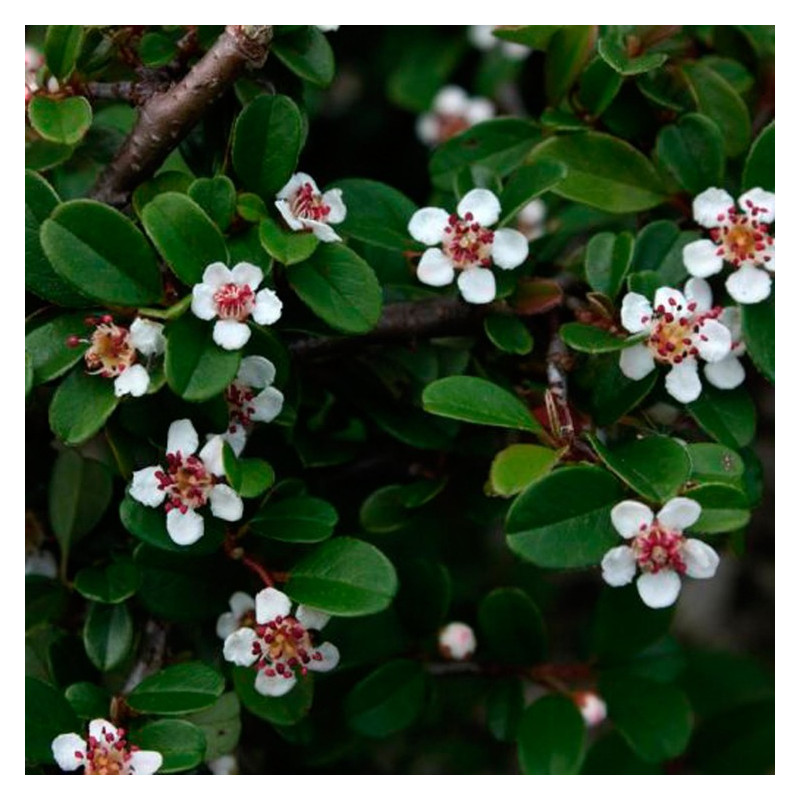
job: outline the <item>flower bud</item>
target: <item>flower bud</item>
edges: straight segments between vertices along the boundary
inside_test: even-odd
[[[591,691],[580,691],[573,694],[573,698],[587,726],[592,727],[599,725],[604,721],[607,715],[607,707],[605,702],[595,693]]]
[[[438,643],[440,652],[445,658],[459,661],[469,659],[476,647],[476,639],[472,628],[467,624],[460,622],[452,622],[440,630]]]

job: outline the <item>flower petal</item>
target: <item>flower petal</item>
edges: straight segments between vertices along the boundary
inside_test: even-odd
[[[137,317],[132,323],[129,329],[130,333],[130,342],[141,354],[148,356],[157,356],[164,352],[165,344],[165,338],[163,334],[163,325],[146,319]]]
[[[719,224],[721,215],[725,216],[734,204],[733,198],[724,190],[712,187],[707,189],[695,198],[693,202],[693,215],[696,222],[707,228],[716,228]]]
[[[292,230],[299,231],[304,229],[304,223],[292,213],[290,203],[284,199],[279,199],[275,201],[275,206],[278,210],[286,223]]]
[[[672,312],[685,309],[687,305],[684,295],[679,291],[670,287],[661,287],[656,291],[653,306],[657,311],[663,307],[664,311],[668,312]]]
[[[277,194],[276,197],[282,199],[293,199],[294,195],[306,184],[310,184],[313,193],[318,193],[318,188],[313,178],[306,173],[299,172],[292,175],[288,182],[284,186]]]
[[[246,627],[237,629],[226,638],[223,647],[223,654],[225,659],[239,666],[251,666],[259,657],[253,653],[253,645],[257,638],[255,631],[252,628]]]
[[[700,325],[699,332],[691,336],[700,356],[707,362],[719,361],[726,357],[731,351],[732,344],[731,331],[717,320],[709,319]]]
[[[265,288],[257,293],[255,306],[252,313],[252,316],[255,322],[261,325],[273,325],[281,316],[283,304],[276,293],[272,289]]]
[[[114,388],[115,396],[120,397],[129,394],[134,397],[139,397],[146,394],[150,381],[149,375],[146,369],[140,364],[134,364],[125,369],[114,381]]]
[[[761,256],[762,266],[767,270],[771,272],[775,272],[775,253],[774,244],[772,245],[767,245],[764,251],[761,252]]]
[[[668,501],[657,514],[657,518],[660,524],[673,531],[682,531],[696,523],[700,516],[702,509],[698,502],[690,498],[678,497]]]
[[[129,490],[131,497],[138,502],[150,507],[158,507],[164,500],[166,492],[159,487],[160,485],[156,477],[156,473],[163,472],[160,466],[152,466],[134,472],[132,476],[132,481]]]
[[[643,528],[649,527],[653,520],[654,515],[651,509],[641,502],[632,500],[625,500],[614,506],[611,511],[611,520],[614,527],[623,538],[629,539],[640,533]]]
[[[723,257],[718,254],[718,246],[708,239],[702,239],[689,243],[684,247],[682,252],[684,265],[691,275],[701,278],[708,277],[721,271],[723,267]]]
[[[64,771],[72,771],[86,764],[86,742],[78,735],[74,733],[67,733],[56,736],[51,745],[52,754],[60,769]]]
[[[744,265],[734,271],[726,280],[726,288],[731,297],[738,302],[744,304],[752,304],[760,302],[769,296],[772,282],[769,274],[764,270],[748,265]]]
[[[281,413],[284,403],[284,395],[277,389],[273,387],[268,387],[251,399],[251,405],[255,409],[251,415],[251,420],[268,423],[275,419]]]
[[[655,361],[651,352],[647,346],[641,343],[639,343],[623,349],[620,353],[619,369],[628,378],[632,380],[640,380],[655,369]]]
[[[297,681],[296,676],[292,673],[287,678],[277,674],[273,676],[267,676],[264,671],[259,671],[255,680],[255,687],[256,691],[265,696],[278,697],[285,695],[295,686]]]
[[[266,624],[279,616],[283,617],[288,616],[291,609],[291,602],[288,596],[282,592],[272,587],[268,587],[257,594],[255,599],[256,605],[256,619],[259,624]]]
[[[224,349],[231,351],[241,349],[247,342],[250,338],[251,334],[250,328],[244,323],[233,320],[218,320],[214,325],[212,337],[215,343]]]
[[[536,198],[522,207],[517,216],[517,222],[522,225],[531,227],[539,225],[545,221],[547,214],[547,207],[544,201],[540,198]]]
[[[340,655],[337,647],[329,642],[324,642],[318,647],[314,651],[322,656],[321,660],[314,659],[312,653],[312,659],[306,666],[309,671],[320,672],[326,672],[335,668],[338,664],[340,659]]]
[[[467,302],[475,304],[484,304],[493,301],[496,295],[496,286],[494,274],[488,269],[474,267],[469,269],[462,271],[458,278],[457,283],[463,297]]]
[[[687,539],[684,544],[683,555],[686,566],[686,574],[690,577],[698,579],[707,579],[713,577],[717,570],[720,559],[715,550],[707,544],[697,539]]]
[[[472,214],[472,218],[480,225],[485,227],[493,225],[498,221],[501,211],[500,202],[494,193],[486,189],[477,188],[471,190],[462,198],[457,207],[457,213],[462,219],[466,219],[467,214]]]
[[[426,207],[416,211],[412,216],[408,225],[409,234],[416,240],[428,246],[440,244],[443,240],[445,229],[448,225],[450,215],[444,209],[432,207]]]
[[[247,430],[242,424],[234,424],[221,436],[231,447],[236,457],[240,456],[246,444],[248,435]]]
[[[665,380],[666,391],[679,402],[686,403],[692,402],[700,396],[702,388],[697,369],[697,361],[693,358],[683,360],[680,364],[673,365]]]
[[[210,436],[198,455],[203,462],[205,466],[214,476],[223,477],[225,474],[223,459],[223,450],[225,439],[220,435]]]
[[[721,360],[714,363],[709,363],[704,366],[704,373],[706,378],[711,385],[719,389],[728,390],[735,388],[743,383],[746,376],[744,368],[738,358],[732,353]]]
[[[508,228],[503,228],[494,232],[494,238],[492,244],[491,254],[493,262],[502,269],[514,269],[523,263],[528,256],[529,246],[527,238],[519,231]]]
[[[262,282],[264,277],[263,272],[260,267],[247,262],[240,262],[235,266],[231,272],[233,282],[240,286],[248,285],[254,291]]]
[[[156,751],[138,750],[131,753],[128,765],[131,774],[138,775],[154,775],[162,765],[163,761],[162,754]]]
[[[255,600],[250,594],[242,591],[235,591],[229,599],[229,603],[232,613],[239,617],[245,614],[246,612],[255,610]]]
[[[416,122],[415,128],[417,136],[423,144],[431,146],[436,145],[439,140],[439,123],[437,115],[433,113],[426,113],[419,116]]]
[[[330,615],[318,609],[300,604],[298,607],[295,616],[299,623],[305,627],[316,630],[322,630],[330,619]]]
[[[89,722],[89,736],[99,740],[104,739],[108,736],[112,736],[112,740],[109,744],[117,741],[119,737],[117,728],[109,721],[103,718],[97,718]]]
[[[256,355],[244,357],[241,362],[237,373],[236,382],[248,387],[262,389],[271,385],[274,381],[276,373],[276,369],[273,363],[263,356]]]
[[[423,254],[417,266],[417,277],[424,284],[438,287],[452,283],[455,273],[451,262],[439,248],[428,248]]]
[[[201,283],[193,286],[191,308],[193,314],[203,320],[210,320],[217,316],[217,307],[214,298],[215,288],[205,284]]]
[[[684,287],[684,294],[689,304],[696,303],[695,313],[704,313],[712,308],[713,302],[713,298],[711,288],[708,282],[702,278],[698,277],[692,277],[686,283]]]
[[[327,216],[327,221],[331,224],[337,224],[343,221],[346,217],[347,210],[342,198],[342,189],[335,188],[325,192],[322,196],[322,202],[330,208],[329,212]]]
[[[609,585],[616,587],[627,585],[632,581],[636,571],[636,559],[631,546],[621,545],[608,551],[603,558],[601,564],[603,580]]]
[[[442,88],[435,97],[432,106],[435,111],[443,115],[462,116],[465,114],[469,99],[467,93],[459,86],[449,85]]]
[[[240,496],[235,492],[233,488],[225,484],[217,484],[210,489],[209,496],[212,515],[220,519],[231,522],[238,521],[243,516],[243,502]]]
[[[232,634],[240,628],[240,619],[238,615],[229,611],[222,614],[218,617],[216,628],[216,633],[218,637],[224,640],[228,638]]]
[[[341,237],[337,234],[331,226],[327,223],[311,219],[304,220],[304,228],[312,232],[320,241],[329,243],[342,241]]]
[[[775,194],[758,187],[750,190],[741,195],[738,200],[739,207],[748,214],[748,216],[753,217],[764,223],[768,224],[773,222],[775,218]],[[752,213],[754,209],[757,209],[756,214]]]
[[[641,598],[646,605],[652,608],[663,608],[672,605],[676,600],[679,594],[681,586],[680,577],[674,572],[670,570],[663,570],[657,573],[649,573],[641,575],[637,581],[637,589]]]
[[[172,509],[167,514],[166,525],[169,536],[175,543],[184,546],[192,545],[204,535],[204,521],[201,515],[194,510],[189,508],[184,514],[178,509]]]
[[[202,279],[202,283],[216,289],[223,285],[233,281],[231,272],[226,265],[221,262],[214,262],[206,267],[203,273]]]
[[[495,111],[494,105],[490,100],[480,97],[470,99],[466,112],[465,117],[470,126],[494,117]]]
[[[180,452],[184,457],[193,454],[197,450],[199,443],[198,435],[192,423],[189,419],[181,419],[173,422],[169,427],[167,439],[167,453],[174,454]]]
[[[623,298],[621,309],[621,321],[623,326],[631,333],[638,333],[649,329],[653,311],[650,302],[642,295],[637,293],[629,292]]]

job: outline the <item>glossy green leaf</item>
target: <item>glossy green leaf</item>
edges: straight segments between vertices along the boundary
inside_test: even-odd
[[[54,738],[60,734],[72,732],[83,734],[83,729],[70,705],[56,688],[35,678],[25,677],[25,762],[33,764],[54,764],[51,746]]]
[[[270,205],[274,202],[276,193],[286,184],[296,168],[303,137],[303,126],[301,114],[293,100],[283,95],[261,95],[248,104],[239,116],[234,126],[232,156],[233,165],[243,185],[248,189],[257,193]]]
[[[358,733],[371,738],[383,738],[411,726],[423,709],[427,688],[426,674],[420,662],[405,660],[395,660],[380,666],[353,687],[344,700],[344,713],[348,726]]]
[[[67,445],[81,444],[100,430],[119,402],[119,398],[115,396],[113,382],[98,376],[85,374],[81,369],[76,369],[60,384],[52,400],[49,411],[49,424],[54,433]]]
[[[253,714],[276,725],[294,725],[304,718],[311,707],[314,689],[314,683],[311,676],[300,678],[293,689],[281,697],[270,697],[258,693],[254,686],[256,672],[253,668],[234,667],[232,672],[235,691],[243,706]]]
[[[145,238],[129,219],[109,206],[90,200],[74,200],[60,205],[41,226],[41,242],[45,253],[58,274],[92,298],[114,305],[138,306],[159,301],[162,295],[161,278],[154,255]]]
[[[37,139],[25,142],[25,169],[42,171],[50,169],[68,160],[72,155],[74,150],[72,146],[51,142],[41,139]]]
[[[771,382],[775,383],[775,295],[774,290],[769,298],[759,303],[741,305],[742,332],[747,351],[751,359],[760,372]]]
[[[177,56],[178,52],[175,42],[168,37],[160,33],[154,32],[147,32],[141,39],[139,46],[139,57],[145,67],[156,68],[164,66],[168,64]]]
[[[187,716],[186,720],[199,728],[204,734],[206,746],[205,760],[209,761],[233,752],[238,743],[241,731],[241,704],[235,692],[227,692],[221,696],[211,708]]]
[[[422,395],[423,407],[429,413],[473,423],[536,432],[542,429],[524,403],[508,391],[482,378],[467,376],[451,376],[437,380],[425,387]]]
[[[659,371],[655,370],[640,380],[634,381],[624,376],[619,368],[619,356],[614,353],[594,359],[584,379],[589,383],[591,413],[596,424],[604,426],[609,425],[640,404],[651,391],[659,379]]]
[[[85,97],[70,97],[62,99],[53,99],[43,95],[33,97],[28,107],[29,118],[34,129],[46,140],[64,145],[75,145],[83,139],[92,122],[92,109]]]
[[[331,536],[338,521],[338,514],[332,505],[321,499],[304,495],[267,502],[250,521],[252,531],[259,535],[285,542],[312,543],[323,541]]]
[[[567,166],[567,177],[551,190],[560,196],[610,212],[623,213],[647,210],[665,201],[664,191],[655,168],[643,154],[624,141],[604,133],[586,132],[550,137],[540,144],[531,152],[529,161],[535,163],[543,159],[558,160]]]
[[[381,288],[371,267],[353,251],[340,244],[328,244],[318,248],[310,257],[287,272],[289,284],[303,302],[318,316],[333,328],[348,333],[365,333],[374,327],[380,316],[382,305]]]
[[[258,497],[266,491],[275,482],[275,472],[269,463],[261,459],[253,458],[236,459],[226,442],[223,456],[225,465],[226,475],[231,486],[241,497],[246,498]],[[235,466],[231,463],[231,456],[235,461]]]
[[[535,664],[542,660],[546,651],[544,623],[539,609],[526,593],[516,588],[500,588],[494,590],[484,597],[478,609],[478,619],[481,631],[480,641],[485,644],[500,663],[527,665]]]
[[[496,37],[502,40],[523,44],[535,50],[546,50],[554,34],[564,26],[558,25],[525,25],[523,26],[496,26],[493,32]]]
[[[589,25],[569,25],[562,27],[554,33],[548,44],[545,62],[545,93],[550,104],[555,105],[565,96],[578,77],[593,51],[597,33],[597,26]]]
[[[82,358],[87,346],[84,342],[75,347],[69,347],[66,340],[71,336],[86,337],[88,329],[85,323],[86,313],[63,314],[34,327],[26,334],[25,341],[26,352],[30,354],[32,368],[34,373],[33,378],[35,384],[46,382],[61,375]]]
[[[496,455],[492,462],[489,478],[489,489],[491,494],[507,497],[516,495],[549,472],[557,463],[560,455],[558,451],[532,444],[515,444],[507,447]]]
[[[599,327],[581,323],[573,322],[562,325],[559,331],[559,335],[565,344],[577,351],[589,353],[608,353],[623,350],[642,337],[621,337]]]
[[[532,200],[550,190],[566,177],[567,169],[561,162],[543,159],[537,163],[523,166],[512,173],[507,181],[499,198],[502,210],[502,215],[497,227],[502,227],[510,223],[523,207]]]
[[[102,672],[109,671],[120,665],[130,653],[133,642],[133,621],[126,605],[122,604],[107,605],[100,603],[92,603],[89,607],[83,630],[83,639],[86,652],[91,662]]]
[[[647,53],[637,56],[629,56],[624,47],[615,37],[605,36],[598,41],[597,49],[599,54],[610,67],[623,76],[630,76],[648,72],[663,65],[667,59],[667,53]]]
[[[662,504],[676,495],[689,478],[691,470],[691,462],[685,447],[678,441],[666,436],[651,436],[636,439],[611,447],[604,445],[597,437],[591,436],[590,441],[598,455],[610,470],[633,489],[635,493],[652,502]]]
[[[27,632],[39,624],[58,620],[64,614],[69,598],[64,586],[56,580],[34,573],[25,575],[25,628]]]
[[[629,273],[627,280],[628,291],[640,294],[649,299],[654,297],[657,291],[663,284],[662,280],[657,273],[647,270]]]
[[[221,393],[235,379],[241,360],[241,352],[221,349],[213,341],[209,324],[188,313],[179,319],[167,325],[165,329],[166,342],[164,367],[168,384],[173,391],[188,401],[197,402],[207,400]]]
[[[743,491],[732,485],[720,483],[715,484],[709,483],[694,488],[686,492],[686,496],[697,501],[701,505],[702,511],[699,519],[689,530],[693,533],[707,534],[728,532],[740,529],[746,526],[750,520],[749,502]]]
[[[315,25],[303,26],[298,30],[274,39],[271,46],[271,52],[293,72],[301,78],[315,85],[325,87],[332,82],[335,71],[334,53],[326,37]]]
[[[611,523],[610,510],[621,498],[621,487],[614,477],[602,468],[591,466],[563,467],[546,475],[526,489],[512,504],[506,520],[507,543],[512,551],[525,560],[545,568],[564,568],[583,567],[598,564],[609,549],[617,544],[619,537]]]
[[[109,716],[111,697],[108,691],[91,682],[80,682],[69,685],[63,694],[77,715],[84,720],[90,720],[100,718],[105,718]]]
[[[665,166],[682,188],[693,195],[697,195],[709,187],[720,186],[723,182],[725,163],[725,145],[722,134],[716,123],[702,114],[693,113],[682,116],[676,124],[664,127],[659,133],[656,145],[657,160]]]
[[[540,775],[569,775],[578,773],[583,759],[586,735],[586,726],[574,702],[566,696],[552,694],[541,698],[526,709],[520,722],[517,741],[518,755],[521,768],[525,774]]]
[[[185,714],[211,707],[224,691],[225,682],[221,673],[198,661],[194,661],[166,667],[157,673],[146,678],[134,688],[127,699],[128,706],[141,713],[153,713],[165,715]]]
[[[590,239],[587,245],[584,262],[587,281],[594,290],[614,299],[622,287],[626,275],[631,267],[634,245],[633,235],[626,231],[617,235],[609,232],[597,233]]]
[[[62,80],[68,77],[74,68],[83,42],[83,27],[78,25],[50,25],[47,30],[44,46],[44,53],[48,68],[58,80]]]
[[[637,234],[632,264],[634,269],[640,272],[649,272],[655,274],[660,282],[658,285],[677,286],[683,283],[689,276],[683,263],[683,250],[686,245],[700,237],[697,231],[681,231],[675,223],[668,220],[656,220],[643,227]]]
[[[774,192],[775,186],[775,123],[773,122],[763,129],[752,145],[746,160],[742,180],[742,187],[743,191],[758,187],[768,191]]]
[[[157,774],[169,774],[188,770],[201,764],[206,757],[206,739],[202,730],[187,720],[165,719],[150,722],[132,731],[127,738],[142,750],[156,751],[161,754],[163,761]]]
[[[518,317],[504,314],[491,314],[484,318],[484,331],[492,343],[501,351],[521,355],[526,355],[532,351],[534,342],[529,330]]]
[[[224,239],[216,226],[201,207],[187,195],[175,192],[166,192],[158,195],[144,207],[141,215],[144,228],[161,256],[181,281],[190,286],[201,282],[204,269],[213,262],[228,263],[228,254]]]
[[[359,520],[363,528],[371,533],[386,533],[401,529],[412,518],[405,503],[405,486],[397,484],[379,487],[367,497],[361,507],[359,514]]]
[[[687,404],[686,408],[700,426],[720,443],[735,449],[746,446],[754,438],[756,430],[756,410],[752,399],[745,388],[741,387],[731,390],[720,390],[704,384],[702,395],[695,401]]]
[[[186,193],[193,182],[190,174],[176,170],[164,170],[138,186],[133,193],[133,206],[137,215],[141,218],[144,209],[154,198],[163,193],[168,192]]]
[[[736,451],[722,445],[703,442],[701,443],[691,443],[686,446],[692,465],[691,480],[698,483],[729,483],[737,486],[741,485],[745,470],[745,466],[741,457]]]
[[[101,603],[114,604],[119,603],[134,595],[139,587],[141,578],[138,569],[131,559],[127,558],[112,562],[102,567],[85,567],[76,574],[74,582],[75,589],[85,598]]]
[[[623,78],[602,59],[598,56],[591,61],[584,71],[580,78],[579,97],[580,102],[592,115],[601,116],[611,104],[617,95],[623,83]]]
[[[397,577],[393,566],[383,553],[372,545],[362,541],[345,537],[338,537],[322,544],[293,567],[286,591],[293,600],[338,616],[358,616],[375,613],[387,607],[397,591]]]
[[[298,232],[287,230],[270,217],[263,217],[258,228],[261,245],[269,255],[287,266],[304,261],[315,251],[320,244],[320,240],[311,232]]]
[[[189,195],[214,223],[220,231],[226,231],[231,224],[236,213],[237,198],[235,186],[228,176],[219,175],[212,178],[199,178],[190,185],[188,191]]]

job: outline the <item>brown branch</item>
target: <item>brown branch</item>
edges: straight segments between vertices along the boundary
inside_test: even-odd
[[[264,64],[272,37],[272,26],[227,26],[224,32],[206,54],[194,66],[181,81],[166,92],[155,94],[142,106],[136,125],[113,160],[99,178],[91,195],[96,199],[117,206],[124,205],[133,189],[140,183],[154,174],[169,153],[201,118],[211,104],[219,98],[237,78],[246,65],[260,66]]]

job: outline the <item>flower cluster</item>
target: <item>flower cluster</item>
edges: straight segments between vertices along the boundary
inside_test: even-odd
[[[419,139],[425,144],[432,147],[441,144],[469,127],[494,116],[494,105],[488,100],[480,97],[470,98],[463,89],[457,86],[446,86],[439,91],[433,101],[431,110],[418,118],[416,129]]]
[[[347,210],[342,198],[342,189],[333,189],[321,194],[313,178],[305,173],[296,173],[278,193],[275,205],[288,226],[294,231],[310,231],[323,242],[334,242],[341,241],[341,237],[330,226],[345,221]]]

